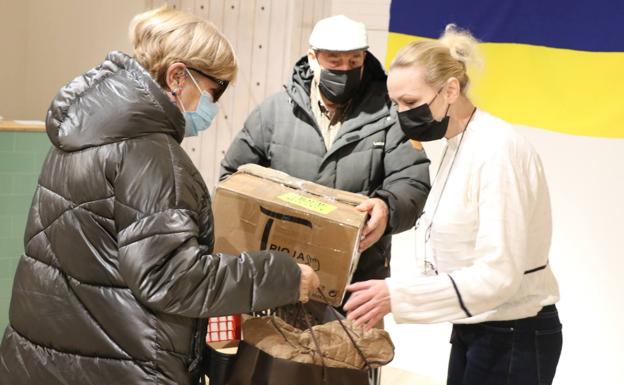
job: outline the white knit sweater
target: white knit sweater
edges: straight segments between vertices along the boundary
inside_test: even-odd
[[[420,221],[420,226],[431,227],[429,240],[425,242],[426,258],[435,265],[438,274],[426,275],[424,271],[408,281],[401,281],[391,277],[386,280],[390,291],[392,312],[396,322],[427,323],[445,321],[460,323],[473,323],[491,320],[509,320],[533,316],[544,306],[557,302],[559,297],[558,285],[548,263],[548,257],[551,238],[551,210],[548,189],[540,159],[530,144],[507,123],[478,109],[468,126],[458,151],[461,134],[447,140],[447,148]],[[448,180],[440,199],[440,194],[447,176]],[[449,175],[449,171],[454,155],[456,159]],[[438,199],[439,205],[432,220]]]

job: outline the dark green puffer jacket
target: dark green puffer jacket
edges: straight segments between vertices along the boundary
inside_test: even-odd
[[[269,252],[252,252],[234,256],[212,254],[213,224],[209,195],[199,173],[180,146],[184,133],[184,118],[178,109],[144,69],[130,57],[113,51],[101,65],[75,79],[62,89],[53,101],[47,117],[47,130],[53,145],[43,166],[29,215],[25,237],[25,253],[20,259],[15,278],[10,309],[10,321],[0,347],[0,385],[182,385],[197,384],[199,376],[198,365],[203,353],[207,317],[257,310],[297,302],[301,271],[289,255]]]

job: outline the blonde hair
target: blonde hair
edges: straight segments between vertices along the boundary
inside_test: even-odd
[[[459,28],[453,24],[449,24],[441,37],[437,40],[418,41],[412,42],[400,49],[390,66],[390,71],[394,68],[403,68],[413,66],[423,66],[425,74],[425,82],[432,87],[438,89],[451,77],[458,79],[463,94],[469,85],[468,67],[472,66],[480,68],[483,63],[478,48],[478,41],[467,31]]]
[[[133,49],[134,57],[152,76],[163,88],[167,89],[166,73],[169,66],[174,63],[179,62],[199,70],[217,79],[231,81],[235,79],[237,71],[237,61],[231,45],[227,39],[212,23],[185,12],[173,9],[168,5],[136,15],[132,20],[129,27],[129,34]]]

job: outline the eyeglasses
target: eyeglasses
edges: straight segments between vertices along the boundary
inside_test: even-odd
[[[211,76],[200,70],[192,67],[187,67],[188,69],[198,73],[214,82],[218,85],[218,87],[215,91],[214,97],[214,101],[216,101],[220,98],[227,88],[229,84],[229,81],[215,78],[216,77]]]

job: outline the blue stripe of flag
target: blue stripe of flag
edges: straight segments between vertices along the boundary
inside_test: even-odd
[[[448,23],[454,23],[469,30],[480,40],[485,42],[518,43],[596,52],[624,52],[624,0],[431,0],[427,1],[415,0],[391,0],[390,32],[433,38],[439,37]]]

